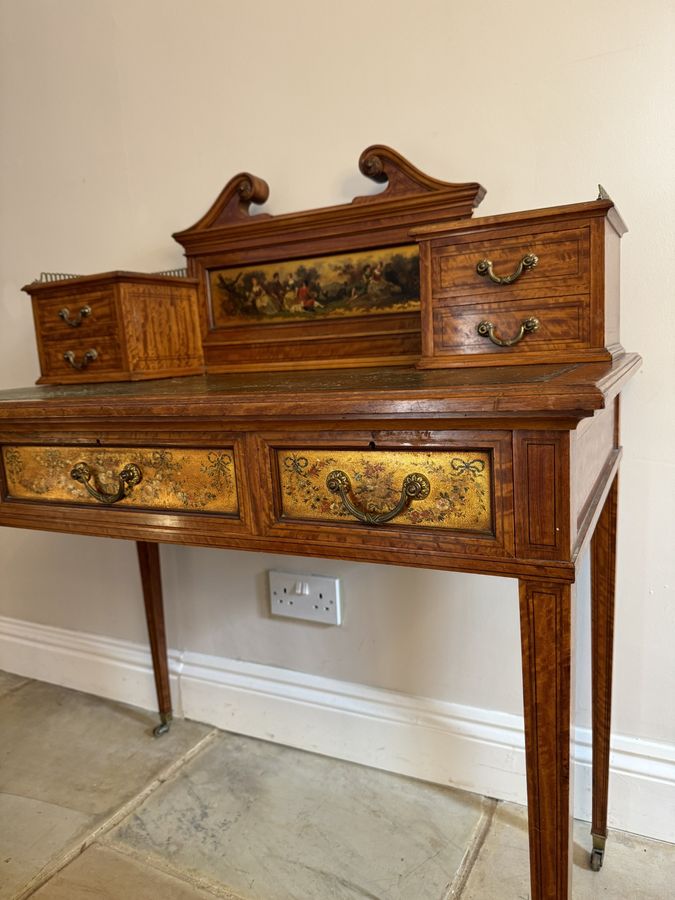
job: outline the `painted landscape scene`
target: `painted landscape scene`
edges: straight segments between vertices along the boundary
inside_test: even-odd
[[[413,311],[419,310],[419,262],[417,245],[412,245],[292,261],[213,270],[209,274],[214,326],[219,327],[257,323],[267,323]]]

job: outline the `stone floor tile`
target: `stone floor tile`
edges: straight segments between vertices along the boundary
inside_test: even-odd
[[[675,895],[675,845],[654,841],[620,832],[612,832],[608,841],[604,864],[601,872],[595,873],[588,868],[591,843],[589,823],[576,821],[574,830],[573,867],[573,900],[667,900]],[[502,802],[498,807],[492,825],[461,895],[461,900],[526,900],[530,896],[527,815],[525,807]]]
[[[308,753],[234,735],[224,735],[163,786],[107,837],[111,843],[141,855],[145,854],[224,885],[249,900],[309,900],[439,900],[457,870],[469,840],[482,814],[483,801],[476,796]]]
[[[93,845],[31,896],[38,900],[135,900],[212,900],[214,895],[163,872],[145,865],[140,861],[125,856],[108,847]]]
[[[27,678],[0,670],[0,696],[14,690],[18,687],[25,684],[30,680]]]
[[[57,805],[100,818],[106,817],[144,788],[160,772],[190,749],[211,730],[206,726],[184,721],[175,721],[169,734],[159,739],[152,738],[151,729],[158,719],[151,713],[78,692],[39,682],[31,682],[20,689],[0,697],[0,791]]]
[[[12,897],[44,867],[63,848],[86,834],[91,823],[91,817],[82,813],[32,799],[0,792],[0,900],[7,900]]]

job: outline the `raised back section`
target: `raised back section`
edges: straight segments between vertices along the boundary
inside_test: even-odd
[[[375,144],[360,154],[359,169],[367,178],[387,185],[381,193],[358,197],[348,204],[274,216],[263,213],[250,216],[250,205],[265,203],[270,191],[265,181],[244,171],[230,180],[209,210],[191,227],[173,235],[185,250],[189,274],[198,279],[200,315],[207,370],[212,371],[359,366],[414,363],[420,357],[419,268],[417,245],[409,237],[410,228],[470,218],[486,191],[477,183],[450,184],[428,176],[391,148]]]

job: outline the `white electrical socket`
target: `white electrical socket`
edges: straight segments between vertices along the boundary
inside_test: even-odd
[[[269,571],[271,614],[333,625],[341,625],[341,610],[339,586],[339,578]]]

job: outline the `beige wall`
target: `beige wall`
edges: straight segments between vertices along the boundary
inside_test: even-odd
[[[38,372],[28,298],[18,289],[42,270],[93,272],[119,268],[150,270],[181,265],[181,253],[169,234],[196,221],[231,175],[245,168],[270,181],[272,213],[343,202],[369,189],[355,167],[359,152],[373,141],[390,144],[432,175],[451,181],[479,180],[489,189],[481,211],[486,214],[592,199],[598,180],[611,192],[631,229],[623,242],[622,338],[627,348],[642,351],[646,365],[626,392],[623,413],[625,459],[622,477],[615,728],[626,734],[675,743],[673,635],[673,500],[675,489],[672,343],[675,332],[672,280],[675,219],[673,98],[675,23],[673,2],[473,2],[299,2],[200,0],[1,0],[0,47],[2,156],[0,214],[0,386],[11,387],[33,382]],[[515,582],[354,564],[169,547],[162,550],[171,646],[268,663],[517,714],[521,707]],[[145,636],[133,544],[0,529],[0,614],[142,642]],[[265,572],[271,567],[339,575],[344,581],[345,625],[332,631],[272,620],[266,615]],[[589,708],[586,673],[579,680],[583,710]],[[586,576],[579,595],[583,614],[588,594]]]

